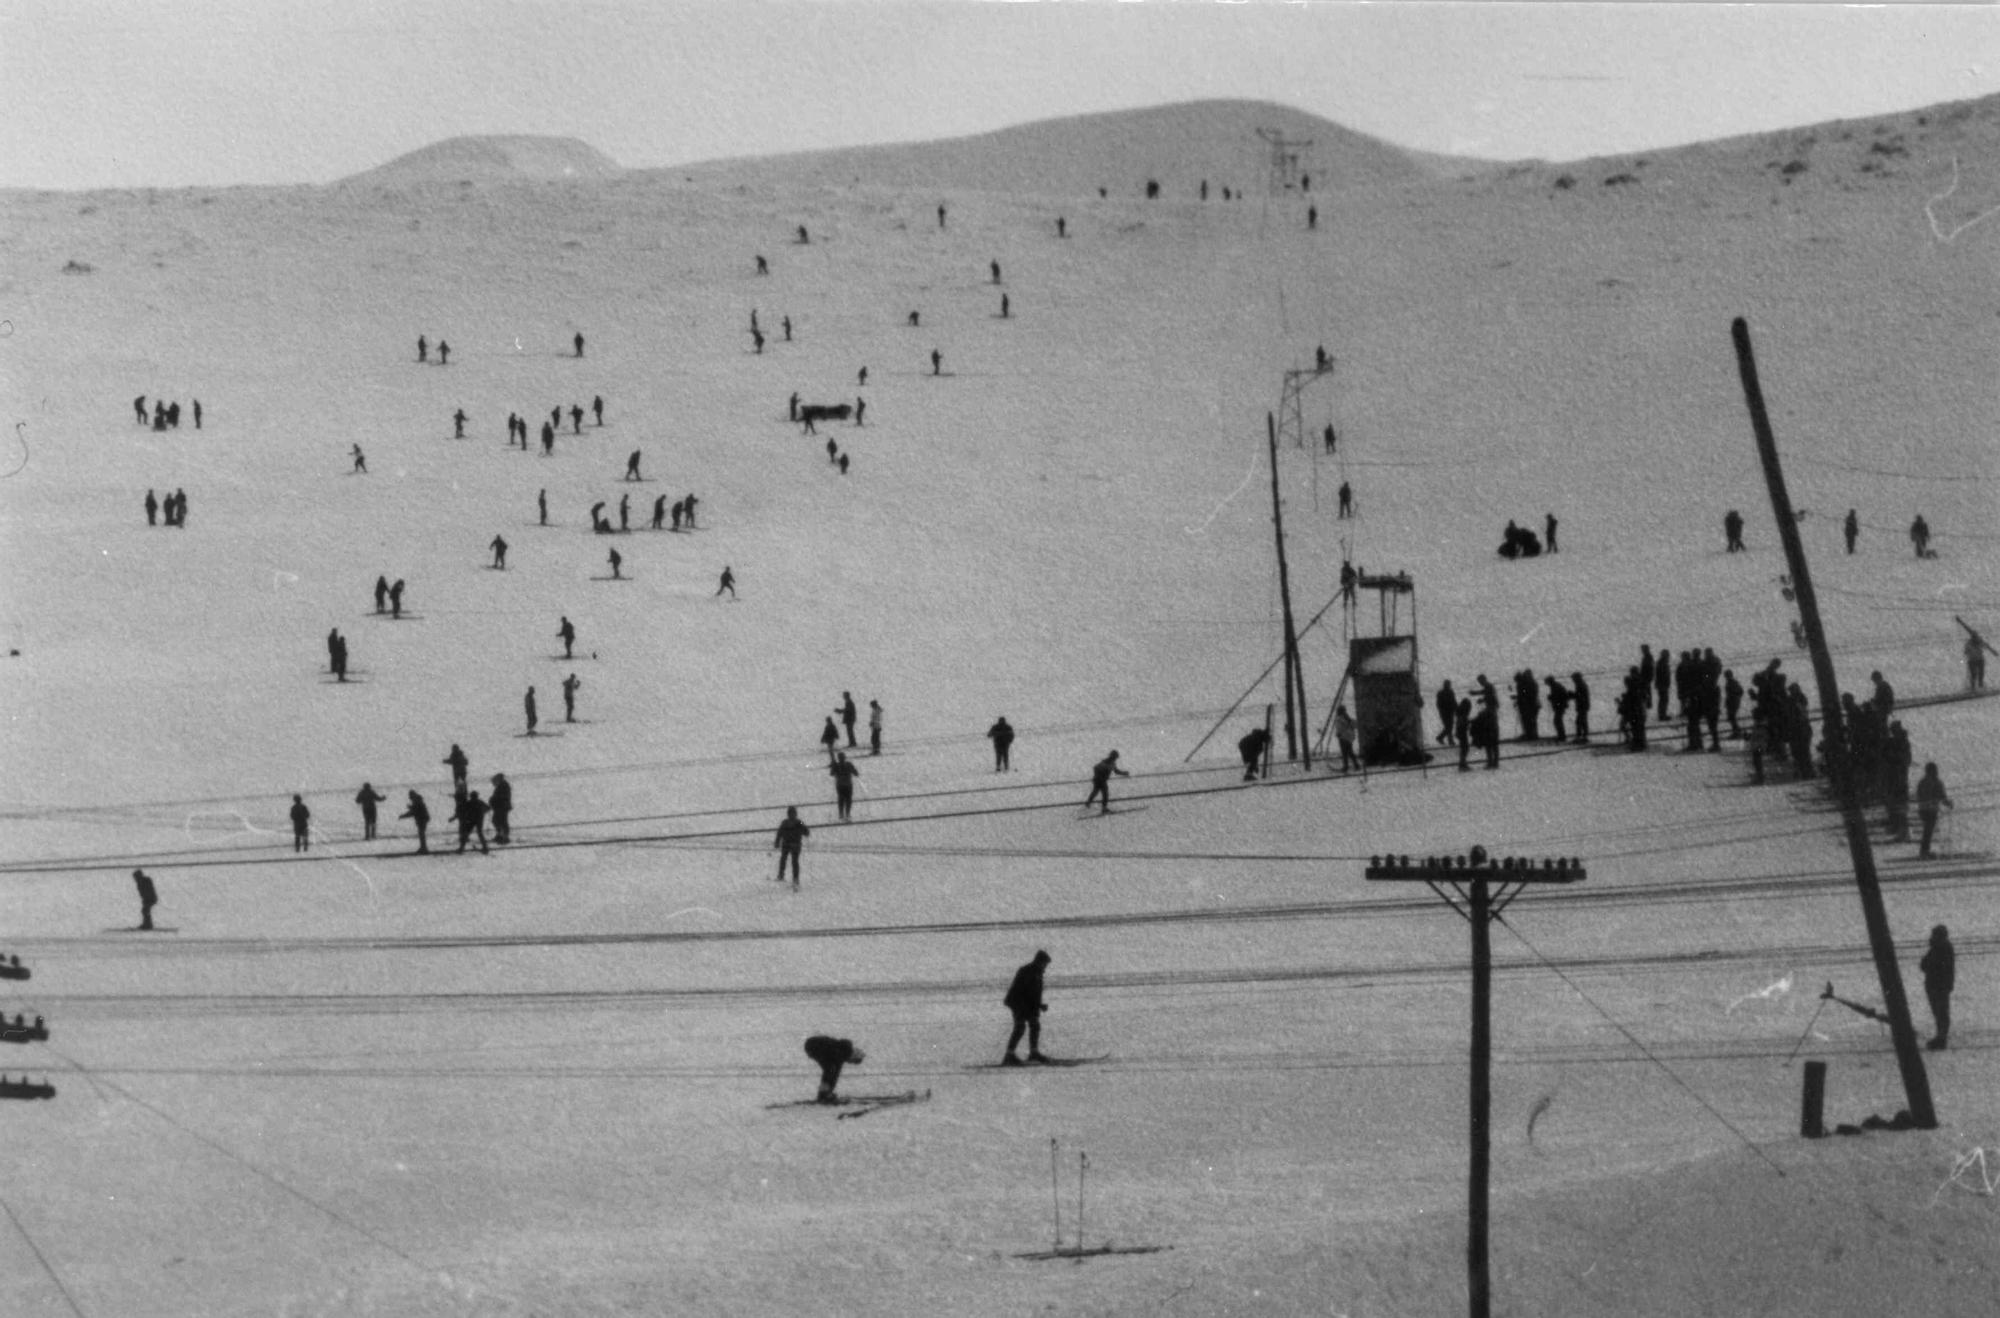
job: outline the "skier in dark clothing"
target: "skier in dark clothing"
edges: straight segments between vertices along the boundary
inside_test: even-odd
[[[1745,549],[1742,537],[1744,522],[1739,512],[1731,508],[1725,515],[1724,524],[1726,539],[1726,552],[1739,552]]]
[[[149,418],[145,403],[145,397],[143,394],[134,398],[133,404],[138,424],[145,426],[149,424]]]
[[[152,911],[159,901],[153,880],[142,869],[135,869],[132,874],[142,910],[141,921],[138,927],[141,930],[153,930]]]
[[[1004,772],[1010,770],[1010,750],[1015,737],[1015,731],[1003,715],[989,729],[985,735],[993,743],[995,758],[995,772]]]
[[[1238,747],[1244,767],[1244,781],[1255,781],[1258,776],[1258,767],[1270,742],[1270,734],[1260,727],[1254,729],[1239,740]]]
[[[538,716],[536,694],[535,688],[531,685],[527,690],[524,697],[524,709],[527,735],[532,736],[536,735],[538,723]]]
[[[453,418],[455,429],[455,438],[464,439],[464,428],[468,418],[462,408],[455,411]]]
[[[844,823],[851,818],[854,788],[853,780],[860,775],[859,767],[851,763],[843,753],[837,753],[828,771],[836,783],[837,818]]]
[[[1928,762],[1916,788],[1916,797],[1921,830],[1919,858],[1928,858],[1932,855],[1931,844],[1939,817],[1939,806],[1952,807],[1953,803],[1945,790],[1935,762]]]
[[[848,748],[853,748],[857,745],[854,732],[858,711],[850,692],[843,691],[843,704],[836,710],[845,729]]]
[[[392,619],[400,619],[402,606],[402,599],[406,583],[401,579],[397,579],[391,586],[388,592]]]
[[[555,432],[554,428],[549,422],[543,422],[540,432],[541,445],[544,457],[553,455]]]
[[[493,840],[496,844],[505,845],[511,841],[511,828],[510,823],[512,804],[511,784],[504,773],[493,775],[487,804],[493,824]]]
[[[563,641],[565,659],[573,658],[573,646],[576,634],[573,624],[566,617],[562,615],[557,637]]]
[[[361,811],[364,825],[364,840],[374,840],[377,835],[377,806],[388,799],[372,789],[372,784],[365,782],[355,799]]]
[[[410,819],[417,833],[419,854],[428,854],[427,839],[427,829],[430,818],[428,807],[421,795],[416,790],[409,790],[406,809],[398,818]]]
[[[1916,557],[1922,559],[1935,556],[1928,549],[1931,533],[1927,522],[1920,513],[1914,518],[1908,533],[1914,548]]]
[[[570,409],[574,435],[581,435],[581,422],[583,415],[583,410],[581,406],[573,404]]]
[[[835,1096],[835,1089],[844,1066],[848,1064],[860,1064],[865,1061],[865,1053],[849,1040],[822,1035],[814,1035],[805,1040],[804,1051],[821,1069],[821,1078],[816,1101],[825,1104],[835,1104],[841,1101]]]
[[[1091,791],[1082,807],[1087,810],[1090,804],[1101,801],[1101,814],[1108,814],[1110,809],[1109,783],[1112,776],[1130,776],[1128,772],[1118,767],[1119,752],[1113,749],[1107,757],[1093,766]]]
[[[157,526],[157,515],[159,508],[159,503],[153,490],[149,489],[145,497],[144,508],[149,526]]]
[[[879,701],[871,699],[869,706],[868,726],[870,733],[870,756],[879,756],[881,752],[884,713]]]
[[[448,343],[440,338],[438,345],[438,362],[441,366],[448,365],[450,350]]]
[[[544,488],[538,491],[537,503],[538,507],[538,524],[542,526],[548,526],[548,519],[546,489]]]
[[[448,754],[441,762],[451,767],[454,792],[461,794],[465,791],[467,779],[468,758],[457,743],[453,743]]]
[[[721,574],[719,585],[715,594],[718,598],[724,591],[728,592],[732,599],[736,598],[733,573],[730,567],[726,565]]]
[[[294,852],[306,852],[309,847],[310,810],[303,802],[301,796],[294,794],[289,813],[293,828]]]
[[[798,891],[800,876],[799,863],[803,841],[810,833],[810,828],[799,819],[796,807],[788,807],[786,817],[777,828],[773,845],[780,853],[777,881],[783,883],[788,862],[791,870],[793,890]]]
[[[619,504],[619,532],[624,533],[629,533],[629,521],[630,495],[622,495]]]
[[[476,791],[458,797],[452,819],[458,823],[458,853],[463,854],[468,843],[476,836],[482,855],[489,852],[484,824],[489,808]]]
[[[667,497],[663,494],[656,498],[650,521],[650,529],[657,531],[663,529],[667,513]]]
[[[1032,961],[1018,969],[1003,1000],[1013,1017],[1013,1026],[1002,1061],[1004,1065],[1022,1065],[1015,1050],[1025,1032],[1029,1044],[1028,1062],[1042,1062],[1047,1060],[1039,1050],[1040,1016],[1047,1009],[1043,999],[1045,970],[1052,958],[1046,951],[1038,951]]]
[[[375,614],[381,614],[387,612],[387,598],[389,590],[389,584],[385,576],[379,576],[374,590]]]
[[[1545,552],[1552,554],[1557,552],[1557,536],[1558,522],[1555,516],[1551,513],[1545,515]]]
[[[417,343],[418,359],[420,363],[428,363],[428,342],[426,336],[420,335]]]
[[[1469,771],[1468,759],[1471,742],[1472,700],[1467,697],[1460,699],[1454,712],[1453,731],[1459,754],[1458,767],[1460,771]]]
[[[1435,696],[1435,707],[1441,722],[1441,729],[1437,737],[1437,744],[1448,745],[1452,742],[1456,723],[1456,711],[1458,699],[1450,681],[1446,680]]]
[[[1670,652],[1668,648],[1663,646],[1658,653],[1654,675],[1658,706],[1657,720],[1664,723],[1668,718],[1669,700],[1673,679],[1673,666],[1668,660]]]
[[[839,733],[832,716],[827,716],[819,741],[828,755],[830,765],[835,762],[836,753],[835,749],[839,742]]]
[[[1856,510],[1849,509],[1843,523],[1843,535],[1847,554],[1851,556],[1854,553],[1859,531],[1859,524]]]
[[[1931,931],[1928,949],[1918,966],[1924,977],[1925,991],[1936,1027],[1935,1034],[1926,1046],[1931,1050],[1940,1051],[1947,1049],[1950,1024],[1950,997],[1955,985],[1955,952],[1945,925],[1938,924]]]
[[[1542,679],[1547,689],[1554,738],[1559,744],[1568,740],[1565,726],[1567,713],[1571,698],[1569,691],[1555,676],[1551,675]]]
[[[1333,721],[1333,728],[1341,756],[1341,771],[1343,775],[1353,769],[1363,769],[1364,765],[1354,748],[1358,727],[1344,705],[1336,706]]]
[[[496,534],[496,536],[489,546],[493,556],[492,568],[499,570],[505,570],[505,561],[508,545],[502,536]]]
[[[576,693],[582,684],[580,678],[571,672],[560,685],[562,690],[566,723],[575,723],[574,712]]]
[[[1589,739],[1588,717],[1590,709],[1590,690],[1581,673],[1573,671],[1571,682],[1571,695],[1576,711],[1576,743],[1587,743]]]
[[[629,456],[622,480],[635,482],[641,480],[640,469],[642,450],[635,449]]]
[[[574,337],[573,343],[575,356],[580,359],[584,356],[585,338],[579,331]]]
[[[592,406],[594,424],[598,427],[602,427],[603,421],[604,402],[601,396],[594,396]]]

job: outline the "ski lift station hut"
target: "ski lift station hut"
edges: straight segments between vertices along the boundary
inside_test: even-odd
[[[1409,574],[1375,575],[1360,573],[1353,581],[1357,592],[1374,592],[1377,600],[1378,634],[1359,635],[1359,599],[1349,601],[1354,619],[1344,684],[1353,688],[1358,752],[1365,763],[1377,765],[1418,765],[1426,760],[1422,713],[1424,708],[1419,673],[1415,584]]]

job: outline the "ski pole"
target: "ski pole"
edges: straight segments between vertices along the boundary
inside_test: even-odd
[[[1054,1209],[1055,1235],[1055,1251],[1060,1254],[1061,1245],[1059,1179],[1058,1140],[1052,1136],[1051,1142],[1052,1197]]]

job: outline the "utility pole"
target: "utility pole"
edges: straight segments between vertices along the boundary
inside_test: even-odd
[[[1938,1124],[1881,894],[1857,786],[1847,757],[1837,682],[1761,389],[1746,321],[1740,317],[1733,320],[1732,333],[1744,392],[1779,534],[1782,541],[1821,700],[1824,736],[1862,907],[1911,1119],[1918,1129],[1934,1129]]]
[[[1288,759],[1299,759],[1303,749],[1304,768],[1311,769],[1311,753],[1309,745],[1302,747],[1301,742],[1308,740],[1299,735],[1306,718],[1304,683],[1291,605],[1279,486],[1275,417],[1267,412],[1267,436],[1271,466],[1274,520],[1285,644],[1286,672],[1286,726]]]
[[[1491,1012],[1490,1007],[1491,961],[1489,923],[1530,883],[1574,883],[1587,877],[1579,859],[1543,860],[1538,868],[1529,860],[1508,858],[1496,864],[1477,846],[1467,857],[1426,857],[1413,865],[1409,856],[1373,857],[1364,877],[1372,881],[1422,881],[1471,925],[1472,983],[1470,1062],[1467,1262],[1469,1312],[1472,1318],[1490,1317],[1489,1229]]]

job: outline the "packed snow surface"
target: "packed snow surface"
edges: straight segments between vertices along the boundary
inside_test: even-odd
[[[1425,887],[1363,881],[1374,854],[1578,856],[1586,882],[1526,893],[1494,928],[1494,1311],[1522,1315],[1991,1313],[2000,1167],[1994,706],[1963,694],[1960,623],[2000,638],[1995,389],[2000,116],[1982,103],[1630,158],[1441,177],[1344,138],[1315,158],[1313,192],[1269,196],[1237,110],[1179,117],[1189,160],[1241,160],[1238,177],[1108,157],[1043,130],[1004,176],[947,187],[790,161],[544,182],[494,181],[467,150],[337,187],[0,196],[0,372],[11,450],[0,486],[0,943],[34,978],[0,981],[0,1009],[46,1018],[50,1040],[5,1049],[0,1071],[54,1082],[53,1101],[6,1102],[0,1309],[8,1313],[1437,1314],[1465,1305],[1467,927]],[[1753,787],[1746,754],[1616,750],[1610,701],[1639,647],[1713,647],[1741,677],[1774,658],[1813,691],[1729,334],[1746,318],[1843,690],[1881,670],[1954,798],[1936,860],[1873,835],[1918,1030],[1931,1026],[1914,964],[1932,924],[1950,924],[1960,956],[1951,1050],[1924,1055],[1942,1124],[1930,1132],[1799,1141],[1801,1062],[1829,1061],[1828,1120],[1855,1123],[1904,1103],[1885,1029],[1819,994],[1881,1002],[1837,812],[1781,768]],[[1340,686],[1347,637],[1381,629],[1375,601],[1331,610],[1342,560],[1413,577],[1423,683],[1583,672],[1597,693],[1592,746],[1508,742],[1501,771],[1336,771],[1284,761],[1281,632],[1265,417],[1325,347],[1277,467],[1313,735]],[[515,789],[513,843],[455,855],[447,753]],[[1051,952],[1043,1048],[1079,1067],[1001,1069],[1007,980],[1039,948]],[[929,1094],[908,1106],[816,1108],[803,1038],[823,1031],[863,1045],[843,1095]],[[820,731],[847,691],[861,708],[854,820],[837,824]],[[789,804],[811,825],[799,892],[773,882],[772,830]],[[1244,783],[1233,747],[1274,702],[1280,758],[1269,782]],[[1500,531],[1554,514],[1560,553],[1503,562]],[[1081,811],[1090,765],[1117,748],[1113,814]],[[864,422],[789,423],[789,397],[866,406]],[[187,491],[186,528],[147,526],[146,491]],[[364,780],[388,797],[380,840],[364,841],[354,797]],[[996,773],[985,731],[1002,714],[1019,730],[1011,773]],[[136,867],[158,882],[160,932],[137,933]],[[432,856],[396,817],[413,789],[430,801]],[[652,506],[693,494],[695,529],[651,531]],[[181,402],[178,430],[137,425],[133,396]],[[407,582],[403,618],[375,614],[376,577]],[[291,795],[312,810],[311,850],[291,850]],[[1727,509],[1746,515],[1748,552],[1722,552]],[[349,682],[327,672],[328,630],[348,639]],[[1917,560],[1904,533],[1923,514],[1939,557]],[[883,754],[866,753],[868,701],[885,710]]]

